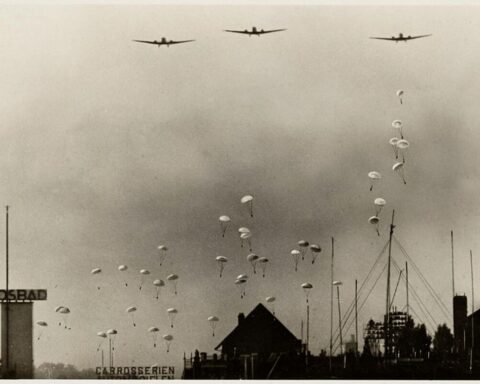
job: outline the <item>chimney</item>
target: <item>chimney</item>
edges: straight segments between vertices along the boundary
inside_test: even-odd
[[[240,325],[244,322],[245,318],[245,315],[243,313],[239,313],[238,316],[238,325]]]

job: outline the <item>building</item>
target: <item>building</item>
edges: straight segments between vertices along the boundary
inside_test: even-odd
[[[454,344],[455,352],[459,354],[465,354],[465,330],[467,319],[467,297],[465,296],[456,295],[453,300],[454,322]]]
[[[305,355],[302,351],[301,340],[297,339],[266,307],[259,303],[246,317],[242,312],[238,316],[238,324],[214,349],[220,351],[220,356],[214,355],[208,356],[204,353],[195,352],[195,356],[185,360],[183,378],[188,379],[253,379],[300,378],[304,377],[305,365]]]

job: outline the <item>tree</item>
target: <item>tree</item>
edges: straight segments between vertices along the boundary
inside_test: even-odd
[[[442,358],[442,360],[445,360],[452,350],[454,343],[454,338],[450,330],[446,324],[442,324],[444,325],[439,325],[435,333],[433,341],[433,350],[436,355]]]

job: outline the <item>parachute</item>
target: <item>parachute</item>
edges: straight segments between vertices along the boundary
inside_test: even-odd
[[[394,164],[392,168],[393,171],[399,174],[399,175],[402,179],[405,185],[407,184],[405,179],[404,170],[404,163],[402,162],[398,162]]]
[[[110,329],[106,331],[106,333],[111,341],[112,347],[112,351],[116,350],[114,345],[116,336],[118,333],[116,329]]]
[[[238,231],[240,234],[245,233],[249,233],[251,232],[249,228],[245,227],[240,227],[238,230]]]
[[[262,276],[265,277],[266,268],[269,262],[269,259],[265,257],[260,257],[257,262],[259,263],[262,270]]]
[[[95,268],[91,270],[91,274],[94,275],[100,274],[102,272],[101,268]],[[98,284],[97,289],[100,290],[100,286]]]
[[[101,345],[102,345],[104,340],[102,340],[107,338],[107,333],[103,331],[99,331],[101,332],[97,332],[97,336],[102,338],[102,339],[99,343],[97,347],[97,353],[100,349]]]
[[[321,251],[321,247],[320,246],[315,244],[311,244],[310,246],[312,257],[312,264],[314,264],[316,259],[318,255]]]
[[[242,197],[240,201],[241,201],[242,204],[246,204],[248,206],[250,214],[250,218],[251,216],[253,219],[253,196],[249,195],[246,195]]]
[[[305,294],[307,305],[309,302],[309,296],[310,292],[313,287],[314,286],[310,283],[306,282],[304,283],[302,283],[301,286]]]
[[[397,137],[394,137],[389,140],[389,144],[392,146],[394,153],[396,159],[398,159],[398,149],[397,144],[399,140]]]
[[[340,281],[333,281],[332,285],[335,286],[339,286],[344,284]]]
[[[136,326],[134,317],[134,313],[137,309],[136,307],[132,306],[133,307],[128,307],[126,310],[126,312],[130,314],[132,319],[132,323],[135,328]]]
[[[171,274],[167,276],[167,281],[169,281],[172,285],[174,290],[175,296],[177,293],[177,289],[178,275],[174,274]]]
[[[259,258],[260,257],[253,253],[249,253],[251,254],[247,255],[247,261],[250,262],[253,268],[253,271],[255,275],[256,273],[256,264]]]
[[[220,277],[222,277],[222,272],[223,274],[224,267],[228,260],[227,257],[223,256],[217,256],[216,259],[217,263],[219,267],[220,273]]]
[[[240,235],[241,241],[241,245],[242,249],[245,241],[246,242],[248,243],[250,252],[252,252],[252,248],[251,241],[250,239],[252,235],[251,232],[247,232],[249,233],[241,233]]]
[[[212,336],[215,337],[215,329],[217,324],[219,320],[219,318],[215,316],[211,316],[206,320],[209,322],[212,329]]]
[[[272,312],[274,316],[275,314],[275,308],[274,303],[276,300],[276,298],[272,296],[267,296],[269,297],[265,297],[267,298],[265,299],[267,303],[269,303],[272,309]]]
[[[168,249],[169,248],[164,245],[159,245],[157,248],[159,252],[158,257],[159,255],[159,263],[161,267],[162,265],[165,260],[167,253]]]
[[[375,208],[376,214],[377,218],[383,208],[385,206],[386,202],[383,198],[376,198],[374,201]]]
[[[154,344],[154,348],[156,347],[157,335],[157,334],[159,331],[160,330],[156,327],[149,327],[148,330],[148,332],[152,333],[153,342]]]
[[[37,321],[36,324],[41,327],[40,329],[39,334],[37,338],[37,340],[41,340],[40,339],[43,333],[43,329],[41,328],[46,327],[48,326],[47,322],[43,321]]]
[[[160,291],[163,286],[165,285],[164,281],[160,279],[157,279],[153,281],[153,284],[156,288],[156,298],[158,301]]]
[[[174,319],[178,312],[178,310],[174,308],[168,308],[167,311],[167,313],[169,317],[171,325],[171,329],[172,328],[174,327],[173,323]]]
[[[167,347],[167,353],[169,352],[171,341],[173,340],[173,336],[169,334],[165,334],[167,335],[163,335],[162,337],[165,341],[165,343]]]
[[[246,278],[238,279],[237,277],[237,281],[236,279],[235,284],[238,288],[240,292],[240,298],[241,296],[242,300],[245,295],[245,291],[247,280]]]
[[[55,310],[56,312],[61,314],[64,324],[64,328],[69,330],[72,328],[68,327],[68,323],[67,325],[68,316],[70,313],[70,309],[67,307],[66,307],[60,306],[62,307],[57,307]],[[59,326],[61,326],[61,322],[59,322]]]
[[[150,274],[150,271],[146,269],[142,269],[140,270],[141,278],[140,284],[139,286],[139,290],[141,290],[146,278],[146,276]]]
[[[290,252],[294,262],[295,267],[295,271],[297,271],[298,264],[300,260],[301,254],[300,250],[294,249]]]
[[[305,258],[307,251],[308,253],[309,242],[304,240],[299,240],[297,244],[299,245],[302,258],[302,260],[304,260],[304,256]]]
[[[368,176],[370,180],[370,191],[374,190],[373,189],[374,183],[381,179],[382,177],[382,176],[379,172],[375,171],[372,171],[368,173]]]
[[[398,149],[396,151],[402,153],[402,162],[405,163],[405,159],[404,152],[408,149],[409,145],[410,145],[408,141],[404,139],[401,139],[400,141],[399,139],[396,145]]]
[[[401,120],[394,120],[392,123],[392,127],[398,131],[400,135],[401,139],[403,139],[403,134],[402,132],[403,124]]]
[[[396,93],[396,94],[399,99],[401,104],[403,104],[402,98],[404,93],[404,91],[402,90],[398,90]]]
[[[379,223],[380,219],[376,216],[373,216],[368,219],[368,222],[374,226],[376,231],[378,235],[379,236],[380,236],[379,229]]]
[[[119,271],[122,272],[126,271],[129,268],[125,265],[119,265],[118,268]],[[128,284],[126,280],[125,279],[124,283],[127,288],[128,286]]]
[[[225,233],[228,227],[231,220],[229,216],[223,215],[219,217],[220,226],[222,235],[223,238],[225,235]]]

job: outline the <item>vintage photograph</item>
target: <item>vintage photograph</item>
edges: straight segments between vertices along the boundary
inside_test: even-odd
[[[368,2],[224,2],[114,3],[47,2],[0,3],[0,144],[0,268],[1,344],[0,379],[60,379],[315,380],[433,380],[480,379],[480,134],[480,73],[479,69],[480,3],[420,1],[403,4],[380,0]]]

